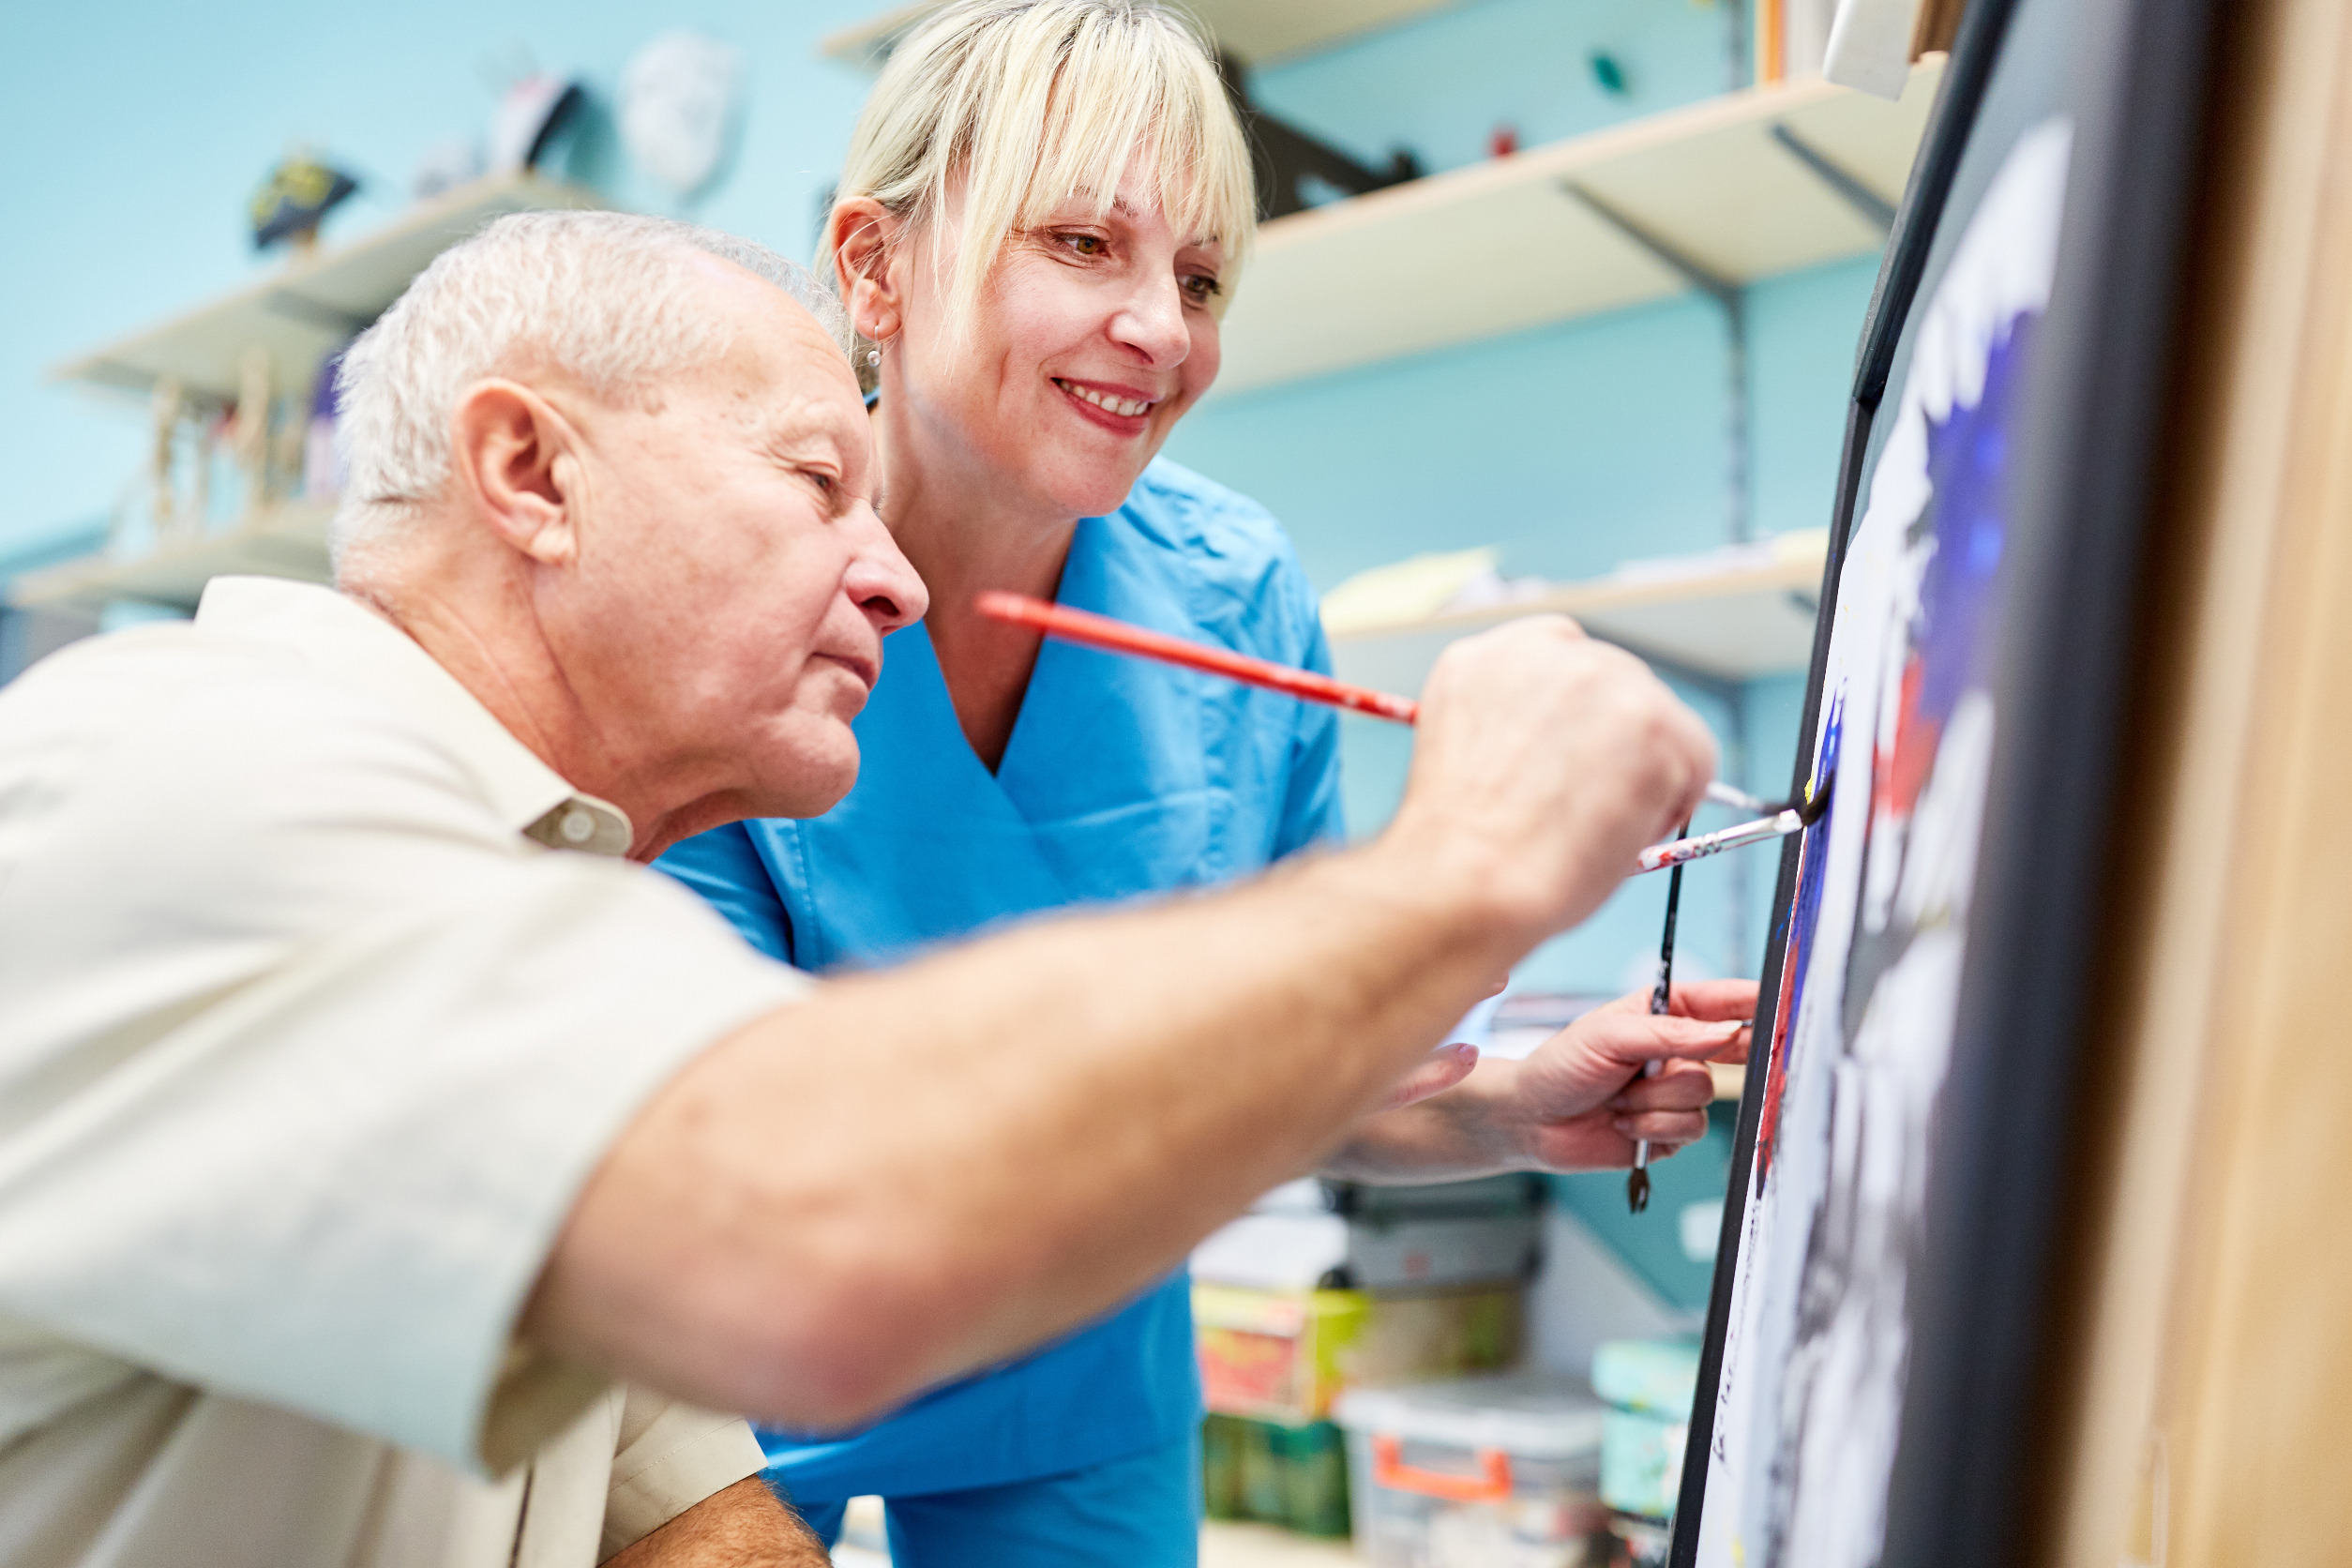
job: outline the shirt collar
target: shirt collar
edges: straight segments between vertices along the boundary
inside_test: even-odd
[[[634,839],[631,824],[618,807],[577,790],[522,744],[460,682],[406,633],[365,606],[327,587],[273,579],[231,576],[213,579],[202,596],[195,622],[205,629],[277,642],[292,648],[312,667],[371,694],[422,726],[467,768],[502,823],[550,847],[624,856]]]

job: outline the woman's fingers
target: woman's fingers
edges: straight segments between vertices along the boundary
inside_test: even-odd
[[[1395,1085],[1380,1108],[1385,1110],[1397,1109],[1441,1093],[1458,1084],[1474,1069],[1480,1056],[1477,1047],[1465,1043],[1456,1043],[1440,1047]]]
[[[1696,1141],[1706,1134],[1707,1123],[1703,1112],[1682,1111],[1652,1111],[1639,1114],[1617,1116],[1612,1123],[1615,1130],[1626,1138],[1650,1141],[1653,1145],[1652,1157],[1662,1157],[1655,1146],[1663,1144],[1680,1146]]]
[[[1742,1058],[1747,1023],[1739,1019],[1705,1021],[1674,1016],[1624,1013],[1593,1021],[1588,1037],[1593,1047],[1631,1072],[1654,1060],[1712,1060],[1736,1050]]]
[[[1703,1067],[1678,1062],[1665,1066],[1656,1078],[1637,1078],[1609,1101],[1607,1109],[1621,1113],[1703,1110],[1713,1097],[1713,1078]]]
[[[1677,1015],[1703,1020],[1751,1020],[1756,1010],[1759,989],[1756,981],[1741,979],[1697,981],[1673,986],[1669,998],[1669,1010]]]

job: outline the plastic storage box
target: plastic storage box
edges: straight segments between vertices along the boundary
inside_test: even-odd
[[[1699,1355],[1696,1339],[1609,1340],[1596,1349],[1592,1371],[1593,1391],[1611,1407],[1605,1422],[1600,1488],[1604,1500],[1613,1510],[1661,1522],[1672,1514],[1678,1498]]]
[[[1289,1425],[1213,1413],[1205,1418],[1203,1427],[1204,1511],[1213,1518],[1252,1520],[1279,1525],[1312,1536],[1345,1537],[1350,1529],[1345,1448],[1339,1428],[1328,1422]]]
[[[1334,1398],[1346,1387],[1418,1381],[1500,1368],[1515,1360],[1521,1336],[1522,1291],[1519,1286],[1396,1294],[1334,1290],[1265,1290],[1198,1282],[1192,1288],[1197,1343],[1206,1407],[1213,1411],[1295,1425],[1328,1418]]]
[[[1579,1379],[1554,1373],[1522,1373],[1388,1389],[1358,1389],[1342,1395],[1334,1414],[1347,1434],[1352,1517],[1358,1554],[1377,1568],[1603,1568],[1611,1548],[1607,1513],[1597,1493],[1605,1408]]]

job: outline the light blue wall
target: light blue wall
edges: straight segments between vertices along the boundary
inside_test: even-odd
[[[1730,80],[1726,25],[1737,13],[1744,43],[1746,8],[1725,0],[1483,0],[1384,29],[1311,57],[1262,69],[1251,82],[1256,100],[1368,162],[1384,163],[1393,147],[1408,144],[1432,173],[1485,158],[1488,135],[1499,123],[1515,126],[1523,147],[1569,137],[1628,118],[1666,110],[1720,93]],[[1590,64],[1594,52],[1606,52],[1623,71],[1625,90],[1621,96],[1602,89]]]
[[[210,7],[158,3],[82,8],[27,2],[0,6],[0,555],[80,528],[109,508],[138,463],[144,437],[140,409],[43,384],[43,368],[220,293],[275,264],[250,255],[244,206],[265,169],[297,142],[314,146],[369,183],[331,219],[327,238],[378,225],[405,203],[410,173],[430,146],[485,128],[506,62],[528,56],[543,68],[580,71],[609,95],[633,51],[661,29],[689,25],[744,48],[749,60],[749,107],[732,175],[694,216],[804,258],[810,252],[816,196],[837,170],[866,83],[861,75],[814,55],[818,37],[879,9],[879,0],[701,0],[689,6],[614,0],[402,0],[401,5],[325,7],[272,0]]]
[[[634,49],[664,27],[692,25],[745,49],[751,80],[741,149],[729,178],[694,216],[806,257],[819,192],[837,166],[866,83],[813,53],[819,37],[874,11],[882,0],[701,0],[691,8],[606,0],[419,0],[399,7],[321,8],[275,0],[208,9],[149,3],[131,8],[0,7],[0,291],[10,303],[0,339],[0,568],[85,538],[138,464],[144,435],[139,409],[42,384],[43,367],[217,294],[275,264],[252,258],[243,234],[243,205],[264,169],[295,143],[313,145],[370,182],[332,221],[328,238],[378,224],[402,204],[411,169],[430,145],[482,130],[493,104],[489,85],[518,59],[583,74],[608,96]],[[1264,500],[1289,526],[1319,585],[1424,548],[1500,543],[1508,570],[1577,579],[1631,557],[1708,548],[1724,537],[1722,323],[1711,305],[1681,299],[1204,405],[1177,433],[1170,454]],[[1473,0],[1254,77],[1259,101],[1370,159],[1403,142],[1437,170],[1478,159],[1497,121],[1515,122],[1528,145],[1706,97],[1726,81],[1725,0]],[[1755,446],[1750,502],[1759,532],[1825,521],[1847,375],[1874,267],[1859,261],[1772,281],[1751,298]],[[1612,990],[1655,942],[1657,878],[1630,888],[1529,970],[1536,983]],[[1771,868],[1758,859],[1751,876],[1719,865],[1692,871],[1683,946],[1695,970],[1741,972],[1754,967]],[[1748,753],[1726,763],[1772,792],[1786,784],[1796,700],[1784,681],[1746,694],[1737,717],[1715,692],[1689,693],[1727,741],[1745,728]],[[1349,721],[1349,807],[1360,830],[1384,820],[1398,790],[1410,737],[1394,729]],[[1625,68],[1629,92],[1604,94],[1588,63],[1603,48]]]

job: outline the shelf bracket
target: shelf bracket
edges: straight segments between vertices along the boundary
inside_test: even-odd
[[[1718,273],[1671,242],[1574,180],[1561,180],[1560,188],[1674,273],[1689,287],[1709,295],[1727,309],[1734,309],[1743,285]]]
[[[1750,541],[1753,525],[1749,492],[1752,440],[1749,386],[1749,338],[1743,283],[1716,271],[1573,179],[1559,182],[1563,191],[1680,278],[1685,285],[1713,300],[1724,312],[1726,341],[1726,531],[1732,543]]]
[[[1895,216],[1894,206],[1849,171],[1812,145],[1784,123],[1773,123],[1769,129],[1772,139],[1879,233],[1882,241],[1891,233]]]

